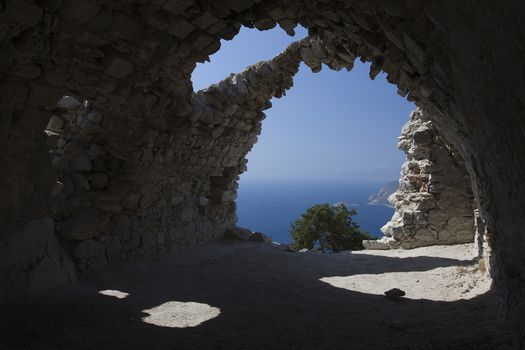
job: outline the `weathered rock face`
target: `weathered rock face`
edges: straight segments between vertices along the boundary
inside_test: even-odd
[[[148,255],[166,251],[166,232],[175,237],[173,247],[213,238],[233,223],[235,214],[234,202],[209,210],[205,195],[211,176],[235,178],[227,169],[242,169],[244,157],[234,166],[217,165],[212,173],[209,164],[224,156],[207,142],[216,128],[192,121],[194,97],[190,77],[197,61],[201,63],[220,48],[220,39],[232,39],[243,25],[263,30],[278,25],[291,34],[298,23],[308,28],[313,44],[302,53],[303,60],[315,70],[319,70],[321,60],[334,69],[351,68],[355,56],[371,63],[371,78],[384,70],[390,82],[397,84],[399,93],[411,100],[431,119],[439,133],[457,148],[473,181],[473,190],[493,245],[493,270],[508,320],[522,346],[525,335],[521,320],[525,312],[525,235],[525,195],[525,158],[520,155],[525,146],[522,92],[525,88],[523,60],[525,53],[524,2],[519,0],[468,2],[415,1],[257,0],[193,1],[165,0],[93,1],[79,0],[53,1],[5,0],[0,3],[0,165],[0,189],[0,220],[3,225],[14,224],[24,227],[32,221],[54,214],[49,198],[58,177],[80,174],[89,181],[96,166],[83,157],[57,173],[51,165],[43,133],[59,98],[66,95],[90,101],[92,109],[103,117],[94,130],[80,133],[89,136],[95,143],[114,152],[104,156],[104,163],[115,167],[106,171],[107,181],[101,178],[95,181],[123,208],[137,206],[132,212],[112,213],[98,239],[106,252],[105,242],[117,232],[128,243],[111,251],[127,251],[130,258],[142,256],[140,247],[154,247]],[[233,133],[228,146],[234,154],[238,140]],[[161,162],[168,151],[179,156],[171,161]],[[90,196],[78,196],[77,205],[86,205]],[[107,211],[90,212],[105,222]],[[101,252],[101,245],[89,242],[90,250]],[[226,193],[224,199],[233,198],[234,193]],[[61,216],[56,229],[62,231]],[[74,209],[72,219],[81,213]]]
[[[398,190],[390,196],[389,200],[396,210],[392,218],[381,230],[386,237],[378,242],[368,241],[364,242],[365,247],[372,249],[403,248],[411,248],[436,244],[451,244],[470,243],[474,241],[475,230],[473,199],[469,176],[459,155],[452,146],[446,144],[438,134],[430,121],[425,121],[420,110],[415,110],[411,115],[409,122],[404,126],[397,146],[406,153],[407,157],[402,167]]]

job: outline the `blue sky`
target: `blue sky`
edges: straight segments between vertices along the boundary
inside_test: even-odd
[[[414,105],[398,95],[395,86],[387,82],[384,74],[379,74],[373,82],[368,76],[369,66],[358,61],[351,73],[344,70],[336,72],[324,66],[321,72],[315,74],[303,64],[294,79],[294,86],[282,99],[272,99],[273,108],[265,111],[267,117],[263,122],[262,134],[248,157],[248,172],[242,175],[241,182],[246,181],[320,181],[327,182],[388,181],[397,180],[404,155],[396,146],[401,127],[405,124]],[[226,78],[229,74],[242,71],[245,67],[262,60],[269,60],[286,48],[288,44],[305,36],[307,31],[299,27],[295,37],[290,37],[279,28],[262,32],[252,29],[242,28],[240,33],[231,41],[222,41],[221,49],[211,57],[210,62],[198,65],[193,74],[192,79],[195,91]]]

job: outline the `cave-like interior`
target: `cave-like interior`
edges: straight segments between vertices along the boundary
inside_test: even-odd
[[[245,156],[257,140],[270,98],[282,96],[293,84],[293,76],[302,60],[315,72],[325,63],[330,69],[351,69],[355,58],[371,62],[371,79],[383,70],[402,96],[414,102],[440,133],[460,153],[471,180],[472,190],[492,248],[491,269],[500,306],[501,324],[511,333],[517,348],[524,346],[525,284],[525,195],[525,124],[523,120],[525,84],[525,2],[517,0],[492,1],[382,0],[359,1],[313,0],[226,0],[219,2],[204,0],[5,0],[0,3],[0,185],[3,191],[0,200],[0,298],[4,300],[76,281],[77,276],[118,263],[160,255],[220,237],[237,222],[235,202],[238,176],[246,170]],[[220,39],[233,39],[242,26],[264,30],[279,26],[291,35],[298,23],[308,29],[309,36],[293,44],[272,61],[262,62],[203,91],[193,92],[190,77],[197,64],[220,49]]]

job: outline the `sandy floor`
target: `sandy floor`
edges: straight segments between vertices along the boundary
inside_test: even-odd
[[[474,255],[472,246],[433,247],[410,250],[347,252],[329,255],[314,252],[291,253],[260,243],[219,242],[193,248],[149,262],[97,274],[77,285],[62,288],[6,305],[1,305],[0,349],[368,349],[504,349],[494,324],[496,316],[496,298],[490,291],[490,280],[471,262]],[[405,290],[407,296],[399,302],[386,299],[382,292],[395,287]]]

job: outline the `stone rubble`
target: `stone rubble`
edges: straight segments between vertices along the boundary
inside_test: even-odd
[[[274,244],[281,247],[281,244],[273,242],[271,237],[264,234],[260,232],[253,232],[249,229],[236,226],[236,227],[227,230],[224,237],[226,239],[231,239],[243,241],[247,241],[263,243]]]
[[[398,288],[394,288],[384,292],[385,295],[388,299],[396,301],[400,300],[402,297],[406,295],[406,292]]]

